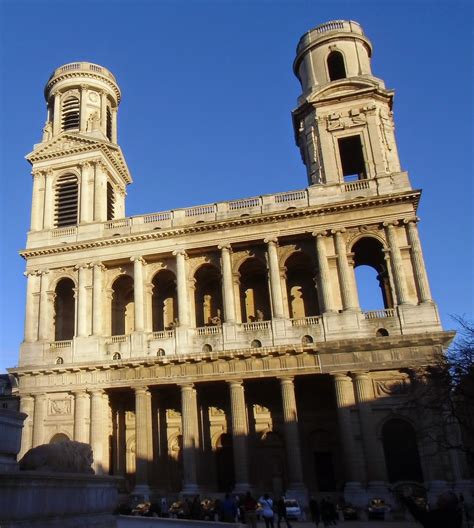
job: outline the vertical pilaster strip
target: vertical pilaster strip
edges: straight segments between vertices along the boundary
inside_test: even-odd
[[[276,238],[268,238],[264,240],[267,245],[268,262],[269,266],[271,295],[273,310],[273,318],[284,318],[283,301],[280,274],[279,270],[278,253],[277,246],[278,248],[278,242]]]
[[[406,280],[401,253],[399,247],[395,228],[396,222],[386,222],[383,224],[386,229],[389,244],[393,274],[399,305],[406,304],[408,303],[408,298]]]
[[[140,256],[130,258],[134,265],[134,294],[135,316],[135,331],[139,332],[143,332],[145,327],[145,309],[144,286],[144,270],[145,260]]]
[[[98,336],[102,335],[103,331],[103,274],[106,268],[102,263],[98,262],[93,265],[93,332],[92,330],[93,335]]]
[[[74,394],[74,403],[75,407],[74,416],[74,440],[85,443],[88,443],[89,438],[87,421],[90,415],[90,395],[85,391],[76,391]]]
[[[117,138],[118,134],[117,127],[117,108],[112,108],[112,142],[116,145],[118,140]]]
[[[39,321],[39,339],[43,341],[49,340],[51,334],[50,330],[52,326],[50,293],[48,290],[48,276],[49,271],[45,270],[40,272],[41,279],[40,282],[40,298]]]
[[[248,430],[244,389],[242,380],[233,380],[228,382],[230,391],[231,415],[232,426],[233,448],[235,475],[235,492],[243,493],[249,489],[247,444]]]
[[[96,474],[103,474],[103,458],[105,454],[103,447],[104,426],[103,399],[103,395],[104,391],[100,389],[91,391],[91,408],[90,431],[90,443],[93,453],[94,461],[93,466],[95,470]]]
[[[404,220],[407,226],[408,241],[411,247],[411,254],[415,279],[420,298],[420,303],[432,302],[432,298],[424,261],[421,245],[419,238],[418,230],[416,224],[418,220],[417,218]]]
[[[22,395],[20,401],[20,412],[27,414],[27,418],[25,419],[23,427],[22,436],[21,449],[18,455],[18,459],[21,459],[26,452],[33,447],[33,433],[34,411],[34,407],[35,399],[30,395]]]
[[[54,104],[53,127],[53,134],[54,136],[58,135],[61,131],[61,93],[57,91],[52,94],[54,98]]]
[[[43,217],[43,229],[52,229],[54,226],[54,202],[55,200],[53,182],[54,178],[54,174],[52,170],[48,170],[45,175],[45,191]]]
[[[88,275],[88,269],[90,268],[90,264],[83,264],[75,267],[78,272],[78,287],[77,291],[78,295],[77,304],[77,336],[82,337],[86,337],[88,334],[88,314],[87,297]]]
[[[43,217],[44,201],[45,179],[45,173],[41,171],[33,171],[32,175],[33,177],[32,205],[31,214],[31,231],[37,231],[43,229]]]
[[[331,280],[326,250],[325,239],[328,232],[324,231],[322,232],[316,232],[312,235],[316,237],[317,258],[319,271],[319,286],[320,286],[323,304],[323,312],[333,312],[335,311],[331,287]]]
[[[25,316],[25,325],[24,338],[25,342],[33,342],[37,341],[38,337],[39,309],[37,298],[39,294],[40,284],[40,273],[37,270],[25,272],[27,279],[26,303]]]
[[[185,327],[189,325],[188,300],[187,275],[186,268],[186,252],[182,250],[173,251],[173,255],[176,256],[177,282],[178,303],[179,325]]]
[[[107,110],[107,96],[106,92],[102,91],[101,92],[101,105],[100,122],[101,130],[106,136]]]
[[[183,446],[183,493],[194,493],[198,490],[197,481],[196,460],[197,434],[195,419],[197,402],[194,387],[191,383],[181,385],[182,428]]]
[[[148,435],[147,428],[150,420],[148,418],[148,396],[149,392],[147,387],[137,387],[135,390],[135,425],[136,447],[136,477],[135,475],[136,488],[143,490],[148,487],[148,464],[149,460],[148,445]]]
[[[34,411],[33,422],[32,445],[34,448],[44,443],[44,422],[46,417],[47,409],[47,398],[46,394],[35,394],[34,397]]]
[[[285,442],[287,457],[287,464],[289,475],[289,489],[297,489],[303,487],[303,476],[301,456],[298,426],[298,421],[296,401],[293,377],[282,377],[280,380],[285,438]]]
[[[91,165],[89,162],[85,162],[80,165],[81,167],[81,179],[80,188],[81,192],[80,209],[80,214],[79,218],[81,223],[88,222],[92,222],[91,208],[92,202],[90,194],[90,182],[89,184],[90,176]]]
[[[361,482],[362,479],[357,468],[354,436],[352,428],[350,408],[355,405],[354,396],[354,391],[351,378],[342,374],[335,374],[334,379],[338,419],[339,433],[344,455],[344,467],[347,468],[346,480],[353,482]]]
[[[94,220],[97,222],[105,222],[107,219],[107,209],[106,205],[107,193],[107,183],[106,179],[105,168],[100,160],[93,162],[94,169]]]
[[[224,303],[224,319],[226,323],[235,323],[236,319],[235,312],[234,290],[232,280],[231,245],[222,245],[218,247],[221,251],[221,262],[223,278],[223,282],[222,287]]]
[[[333,233],[335,237],[335,245],[336,249],[339,279],[341,291],[341,295],[343,310],[357,310],[358,308],[353,291],[353,287],[355,286],[351,280],[351,277],[347,254],[346,246],[343,235],[344,230],[335,230]]]
[[[88,85],[84,84],[81,85],[80,110],[80,132],[85,134],[87,125],[87,112],[86,114],[87,103]]]

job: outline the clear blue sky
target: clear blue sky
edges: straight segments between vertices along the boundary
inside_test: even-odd
[[[306,187],[305,170],[294,142],[290,113],[301,90],[291,68],[298,38],[311,27],[332,19],[353,19],[359,21],[374,45],[373,72],[396,91],[394,111],[401,166],[409,172],[414,187],[423,189],[420,231],[432,289],[446,329],[454,327],[449,314],[473,315],[473,175],[472,152],[473,45],[471,1],[324,1],[316,0],[190,1],[44,1],[0,0],[1,113],[0,120],[1,176],[0,369],[16,365],[23,329],[25,287],[24,262],[16,252],[24,246],[30,217],[31,183],[30,168],[24,157],[40,139],[46,115],[43,88],[52,70],[66,62],[89,61],[108,67],[116,76],[123,94],[119,115],[119,139],[134,179],[127,198],[127,215],[137,214]]]

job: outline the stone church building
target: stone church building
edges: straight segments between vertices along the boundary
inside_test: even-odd
[[[23,432],[22,453],[35,446],[68,438],[92,444],[97,472],[124,476],[136,494],[216,493],[231,490],[299,496],[336,492],[361,505],[373,496],[387,496],[389,487],[400,481],[420,482],[433,491],[459,484],[466,475],[458,456],[433,456],[433,447],[420,431],[427,417],[406,407],[415,368],[429,365],[454,336],[442,330],[436,304],[432,299],[417,228],[420,191],[413,188],[398,159],[392,110],[394,93],[371,70],[372,45],[357,22],[340,20],[325,23],[305,33],[299,42],[293,68],[303,91],[292,114],[296,142],[306,169],[308,186],[302,189],[129,217],[125,215],[126,187],[133,182],[117,138],[120,89],[111,71],[88,62],[69,63],[55,70],[44,87],[48,111],[42,140],[27,157],[33,168],[31,227],[22,255],[26,262],[27,289],[25,331],[18,368],[9,370],[18,377],[22,411],[28,415]],[[381,309],[363,312],[358,301],[357,267],[373,267]]]

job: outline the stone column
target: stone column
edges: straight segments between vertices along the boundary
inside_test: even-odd
[[[384,481],[386,480],[385,461],[381,446],[377,438],[371,410],[371,402],[375,399],[373,392],[372,381],[369,373],[364,372],[354,373],[354,383],[355,393],[359,415],[363,448],[365,456],[369,486],[373,489],[379,489],[384,488]]]
[[[88,161],[81,164],[81,174],[80,189],[81,193],[80,202],[80,212],[79,216],[80,222],[92,222],[92,215],[91,206],[93,206],[93,202],[91,197],[90,178],[91,165]]]
[[[54,299],[54,292],[48,290],[48,280],[47,276],[49,271],[45,270],[40,272],[41,277],[40,296],[39,323],[39,339],[43,341],[47,341],[51,339],[52,335],[52,316],[51,318],[52,309],[51,305]]]
[[[343,310],[357,310],[358,306],[355,298],[354,291],[355,286],[352,279],[348,261],[345,241],[343,235],[344,230],[336,230],[332,232],[335,237],[335,242],[337,257],[338,272],[341,291]]]
[[[112,142],[116,144],[117,144],[117,137],[118,133],[117,128],[117,108],[112,108]]]
[[[391,261],[395,284],[398,300],[398,304],[408,304],[408,297],[406,281],[402,258],[398,243],[395,227],[398,222],[386,222],[382,225],[386,226],[387,237],[389,245],[391,257]]]
[[[102,263],[98,262],[93,264],[93,310],[92,308],[93,316],[93,322],[92,335],[99,336],[103,334],[103,274],[106,269]]]
[[[222,286],[224,305],[224,321],[227,323],[235,323],[236,319],[235,310],[235,304],[232,278],[231,245],[222,245],[218,247],[221,251],[221,264],[223,281]]]
[[[246,407],[243,383],[243,380],[233,380],[228,382],[230,390],[231,416],[232,426],[233,446],[233,450],[235,474],[235,484],[234,493],[244,493],[250,489],[248,474],[248,459],[247,448],[248,426],[246,412]]]
[[[104,450],[103,440],[104,436],[104,426],[103,399],[104,390],[99,389],[91,390],[91,408],[90,431],[90,444],[93,451],[94,462],[93,466],[95,470],[96,474],[104,474],[104,458],[106,454]]]
[[[188,297],[187,284],[186,260],[187,256],[185,250],[177,250],[172,253],[176,257],[177,279],[178,309],[179,319],[179,325],[185,327],[189,325]]]
[[[134,294],[135,316],[135,332],[143,332],[145,327],[145,316],[144,279],[144,272],[143,268],[146,263],[144,259],[140,256],[130,258],[134,265]]]
[[[283,318],[284,316],[283,302],[281,284],[277,248],[278,242],[276,238],[268,238],[264,240],[267,245],[268,262],[269,266],[270,282],[273,311],[273,318]]]
[[[77,304],[77,337],[86,337],[88,334],[88,306],[87,297],[88,275],[88,269],[90,268],[90,264],[84,264],[74,267],[78,272]]]
[[[321,232],[312,233],[316,238],[317,259],[319,272],[319,285],[321,289],[321,293],[323,304],[323,312],[335,312],[335,310],[331,287],[331,280],[326,250],[325,239],[328,232],[325,231]]]
[[[74,391],[74,403],[75,407],[74,416],[74,440],[85,443],[89,442],[88,422],[90,415],[90,395],[85,391]]]
[[[52,94],[54,98],[54,103],[53,126],[53,136],[58,135],[61,131],[61,93],[57,91]]]
[[[80,110],[80,132],[85,134],[87,126],[87,115],[86,113],[87,103],[88,85],[84,84],[81,85]]]
[[[93,162],[94,170],[94,220],[97,222],[105,222],[107,219],[107,209],[106,205],[107,189],[107,181],[105,173],[103,171],[105,168],[100,160]]]
[[[34,394],[34,410],[33,423],[32,442],[32,446],[36,447],[44,443],[44,421],[46,417],[47,413],[47,398],[46,394]]]
[[[34,398],[30,395],[22,395],[20,401],[20,411],[28,415],[24,422],[22,434],[21,449],[17,457],[19,461],[27,451],[33,447],[33,432],[34,410]]]
[[[182,428],[183,448],[183,488],[182,493],[189,494],[194,494],[198,492],[196,462],[196,450],[198,443],[198,437],[197,424],[195,421],[197,403],[195,390],[192,383],[181,385]]]
[[[415,279],[421,303],[432,302],[432,298],[424,261],[423,255],[416,224],[419,218],[413,218],[403,221],[407,226],[408,241],[411,247],[411,254]]]
[[[32,202],[31,217],[31,231],[37,231],[43,229],[44,192],[45,194],[45,173],[42,171],[32,171],[33,181]]]
[[[343,374],[336,374],[334,376],[339,432],[344,458],[344,466],[346,469],[346,484],[345,489],[350,488],[353,492],[356,488],[360,488],[360,483],[363,479],[359,471],[357,463],[357,456],[351,420],[351,407],[355,406],[354,395],[354,391],[351,378]]]
[[[135,454],[136,458],[136,469],[134,494],[142,496],[146,498],[150,493],[148,482],[148,464],[149,460],[148,441],[148,428],[152,418],[148,416],[148,398],[149,394],[148,387],[135,387],[135,422],[136,450]]]
[[[107,96],[106,92],[102,91],[101,92],[101,103],[100,124],[101,130],[106,136],[107,109]]]
[[[52,170],[47,170],[45,177],[45,196],[44,200],[43,221],[43,229],[53,229],[55,220],[54,215],[54,190],[53,186],[54,174]]]
[[[27,278],[26,306],[25,313],[25,321],[24,342],[34,342],[38,340],[39,306],[38,299],[40,293],[40,274],[37,270],[24,272],[24,274]]]
[[[280,380],[285,438],[285,443],[287,458],[287,464],[289,476],[289,490],[301,491],[304,487],[299,435],[297,409],[293,377],[282,377]]]

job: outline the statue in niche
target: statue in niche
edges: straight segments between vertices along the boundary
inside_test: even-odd
[[[221,315],[221,310],[217,308],[216,315],[210,318],[210,324],[214,326],[219,326],[222,324]]]
[[[68,441],[70,440],[51,444],[44,444],[30,449],[19,462],[20,470],[52,472],[53,473],[70,473],[93,474],[94,470],[92,469],[93,457],[93,453],[90,445],[75,441]]]
[[[45,124],[44,128],[43,126],[43,133],[42,142],[46,142],[52,139],[52,125],[50,121],[48,121]]]
[[[99,130],[100,120],[99,113],[95,110],[89,117],[87,121],[87,126],[86,130],[89,132],[97,131]]]

